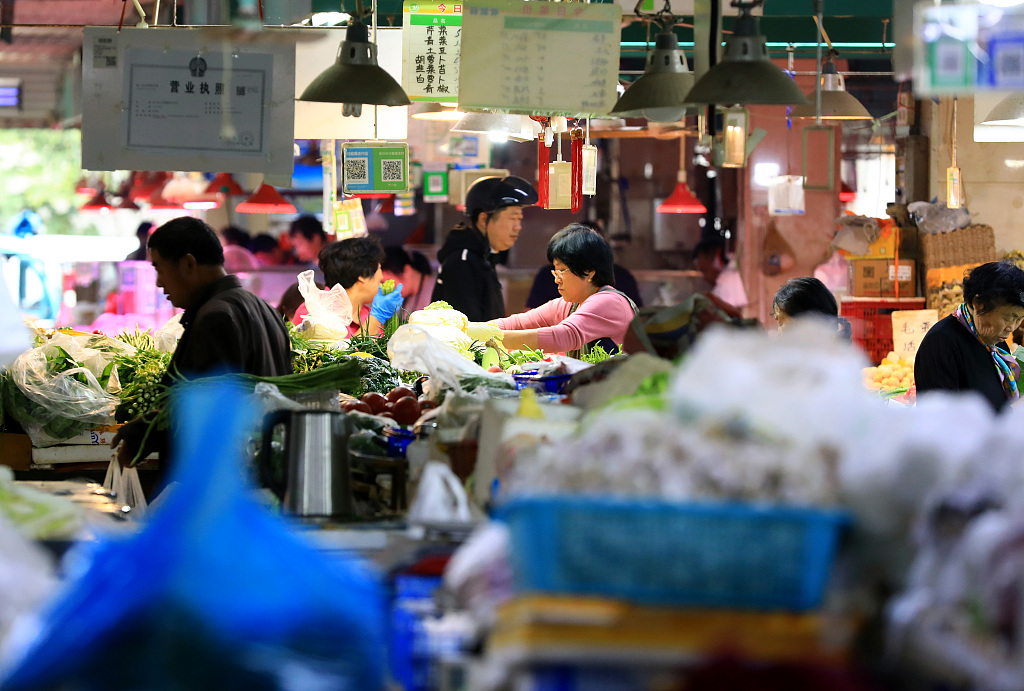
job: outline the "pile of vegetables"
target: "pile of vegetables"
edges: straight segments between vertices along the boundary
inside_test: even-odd
[[[343,402],[341,408],[347,412],[353,411],[382,416],[395,420],[399,425],[408,426],[413,425],[419,418],[424,411],[436,407],[436,403],[423,397],[418,398],[413,390],[404,386],[398,386],[385,394],[374,392],[365,393],[361,398]]]

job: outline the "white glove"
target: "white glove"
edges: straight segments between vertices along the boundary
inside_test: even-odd
[[[466,329],[466,334],[474,340],[485,343],[490,340],[503,340],[503,331],[493,324],[482,322],[470,322]]]

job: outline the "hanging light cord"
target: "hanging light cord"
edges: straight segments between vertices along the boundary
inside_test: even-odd
[[[823,0],[814,0],[815,14],[814,18],[819,32],[816,49],[817,73],[815,85],[815,104],[816,126],[822,126],[822,116],[821,112],[822,102],[821,84],[822,78],[822,38],[829,40],[825,36],[823,25]]]

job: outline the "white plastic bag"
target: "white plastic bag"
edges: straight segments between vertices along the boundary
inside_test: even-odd
[[[57,332],[46,344],[22,353],[10,367],[12,380],[23,398],[16,400],[5,399],[5,410],[20,423],[36,447],[44,447],[58,443],[92,426],[114,424],[114,411],[120,400],[113,393],[120,390],[115,368],[111,368],[105,388],[99,381],[113,360],[114,351],[132,354],[134,348],[113,339],[91,335],[71,335]],[[54,374],[51,370],[50,359],[61,356],[61,351],[82,365]],[[103,351],[89,346],[101,344],[109,350]],[[81,424],[62,424],[67,419]]]
[[[4,648],[5,641],[15,622],[22,617],[30,617],[32,612],[38,609],[57,587],[58,582],[54,575],[51,561],[43,550],[23,537],[10,522],[0,515],[0,649]],[[21,619],[22,624],[29,628],[27,620]]]
[[[0,367],[5,367],[20,353],[31,346],[31,334],[29,329],[23,321],[20,313],[9,295],[5,281],[0,280]]]
[[[464,489],[458,478],[447,465],[437,462],[428,462],[425,467],[413,502],[409,510],[408,519],[410,523],[466,523],[474,521],[468,498]]]
[[[108,467],[103,486],[115,494],[118,503],[131,507],[130,516],[137,519],[144,518],[148,507],[146,499],[142,489],[136,467],[123,468],[113,455]]]
[[[450,388],[462,394],[463,388],[459,381],[461,377],[471,377],[492,380],[498,388],[508,388],[515,385],[510,375],[490,373],[466,357],[453,347],[440,341],[432,335],[432,329],[443,329],[447,327],[425,327],[411,324],[407,324],[398,328],[388,342],[388,355],[393,367],[400,370],[412,370],[428,374],[430,379],[425,388],[429,396],[442,387]]]
[[[304,299],[308,314],[302,316],[303,321],[307,326],[309,337],[316,340],[347,343],[349,326],[354,320],[353,307],[347,293],[339,284],[327,290],[322,290],[316,286],[312,269],[298,274],[299,291]]]
[[[174,315],[159,329],[153,333],[153,338],[156,344],[156,348],[162,352],[172,353],[176,350],[177,344],[183,334],[184,328],[181,324],[181,319],[184,313],[182,312]]]

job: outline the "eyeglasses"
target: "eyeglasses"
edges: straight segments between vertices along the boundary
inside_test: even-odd
[[[561,270],[553,269],[552,268],[551,273],[554,278],[558,280],[564,280],[564,274],[570,270],[568,269]]]

